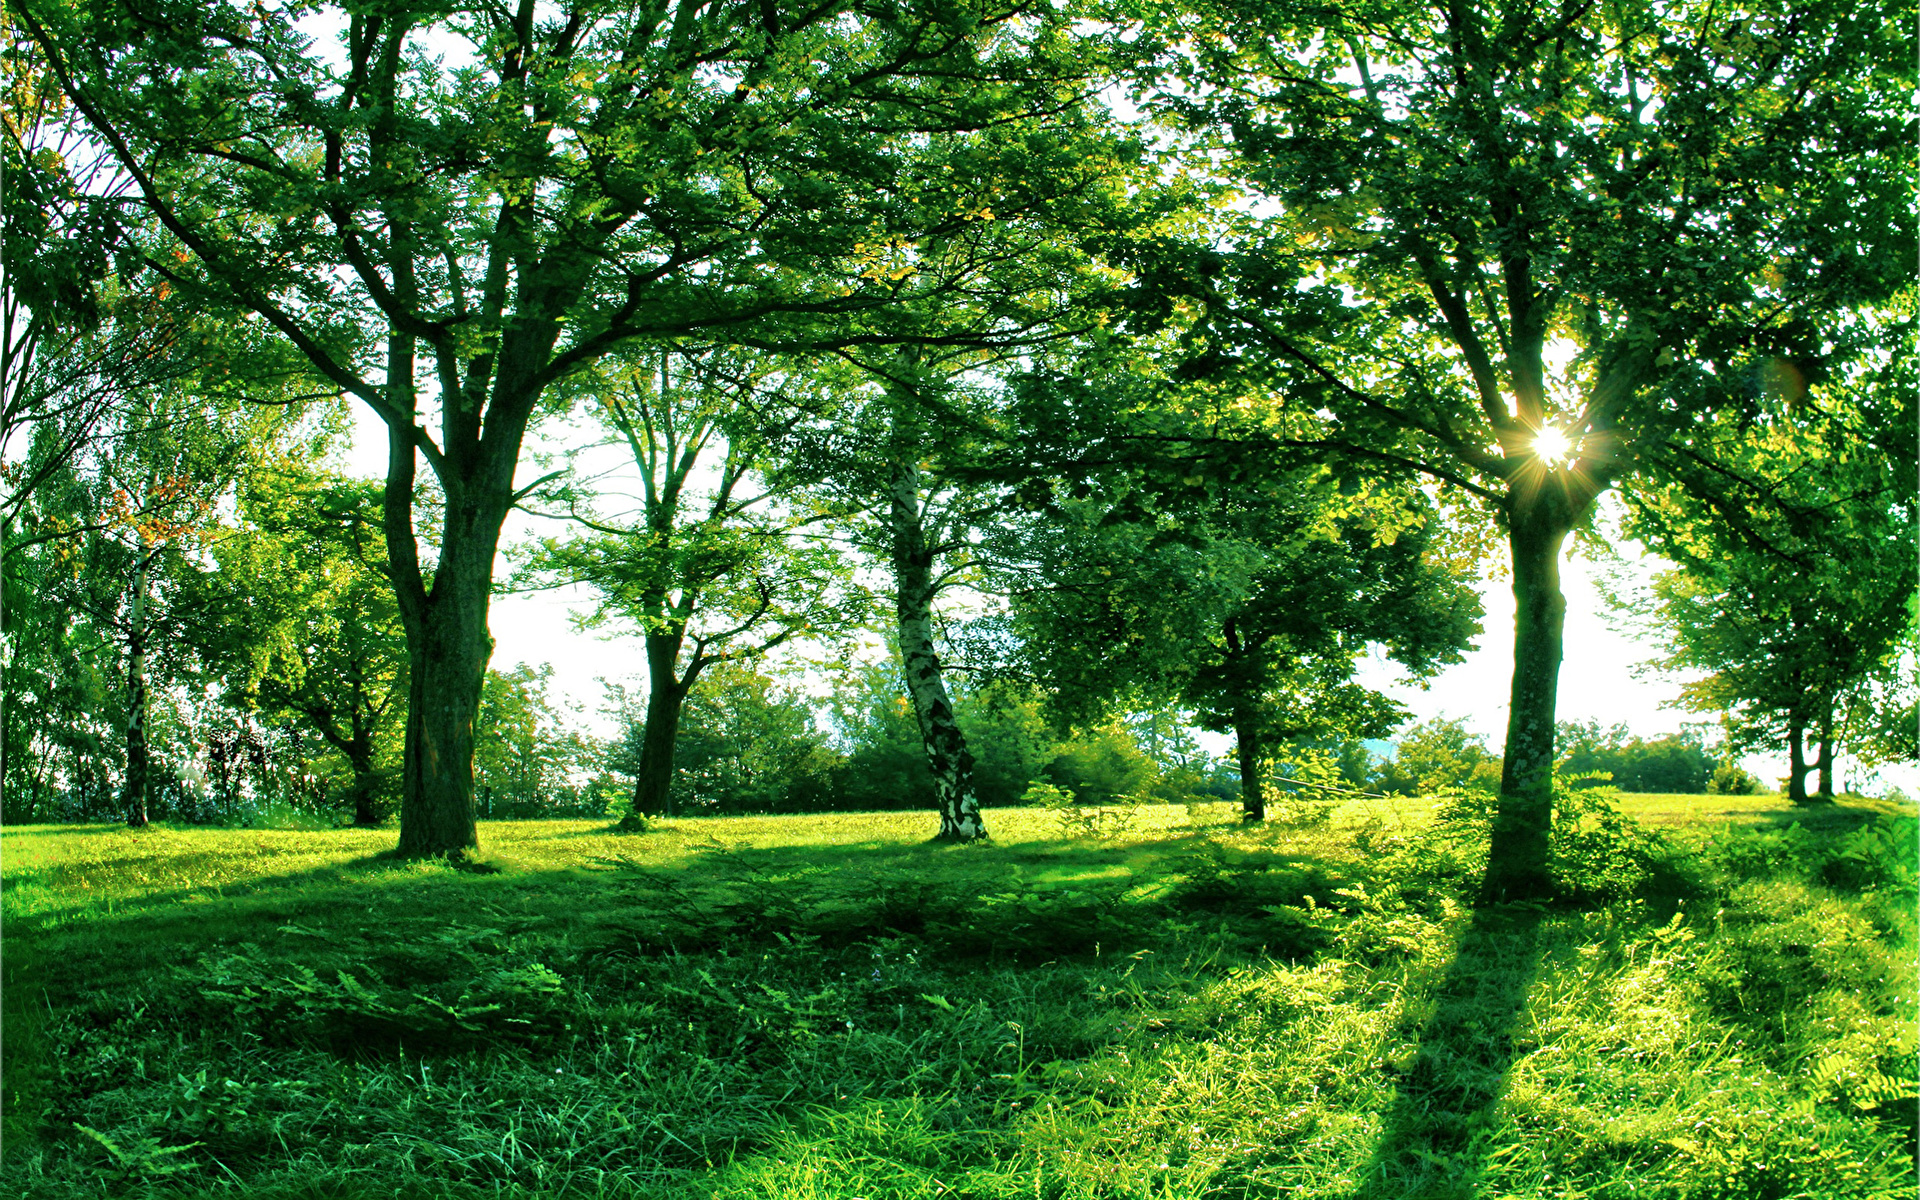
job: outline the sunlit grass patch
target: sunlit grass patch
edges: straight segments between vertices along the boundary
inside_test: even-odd
[[[989,845],[933,845],[926,813],[673,819],[625,836],[596,821],[482,824],[489,875],[385,858],[391,831],[7,830],[8,1145],[0,1192],[63,1200],[101,1195],[544,1197],[1106,1197],[1895,1196],[1913,1187],[1913,890],[1898,834],[1757,820],[1667,825],[1653,889],[1578,908],[1474,910],[1472,837],[1434,820],[1430,802],[1373,802],[1301,829],[1243,827],[1230,806],[1126,808],[1079,840],[1056,811],[994,811]]]

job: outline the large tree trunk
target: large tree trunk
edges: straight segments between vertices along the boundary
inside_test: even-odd
[[[1804,720],[1796,714],[1789,719],[1788,739],[1789,749],[1789,761],[1788,794],[1790,802],[1795,805],[1805,805],[1811,802],[1806,786],[1806,776],[1811,768],[1806,762],[1805,751],[1805,740],[1806,730]]]
[[[146,598],[148,571],[152,553],[142,537],[135,563],[129,615],[129,662],[128,671],[129,713],[126,738],[126,775],[123,802],[129,827],[143,827],[149,824],[148,799],[150,758],[146,730],[148,688],[146,664],[147,642]]]
[[[1557,684],[1562,655],[1566,603],[1558,577],[1558,552],[1570,526],[1547,504],[1526,503],[1515,497],[1509,529],[1516,611],[1516,643],[1500,798],[1492,826],[1484,894],[1491,900],[1518,900],[1544,897],[1550,893],[1549,857]]]
[[[471,479],[446,489],[440,558],[433,571],[431,590],[396,580],[409,651],[409,702],[403,758],[399,853],[406,857],[464,856],[478,849],[472,770],[479,707],[493,644],[488,625],[494,555],[511,495],[509,462],[507,479]],[[417,552],[411,530],[411,446],[404,475],[397,490],[391,462],[387,504],[389,554],[402,578]],[[396,545],[395,521],[403,521],[404,544]]]
[[[491,578],[462,578],[444,562],[436,573],[434,605],[416,635],[409,629],[410,686],[401,796],[399,854],[410,857],[456,854],[478,850],[472,767],[478,709],[493,642],[486,626],[486,594]],[[480,593],[464,597],[466,603],[441,605],[456,589]]]
[[[488,625],[493,566],[501,528],[514,501],[513,478],[525,417],[502,417],[483,443],[478,436],[477,406],[453,395],[443,397],[446,453],[437,473],[444,497],[439,555],[428,582],[421,565],[413,521],[417,452],[408,426],[389,423],[389,464],[383,516],[391,572],[408,647],[410,672],[400,808],[399,854],[408,857],[465,857],[478,849],[472,770],[478,712],[493,642]],[[397,333],[389,339],[388,386],[393,407],[408,415],[415,411],[412,338]],[[512,390],[504,365],[499,390]],[[517,356],[502,348],[503,363]]]
[[[1257,718],[1249,711],[1242,709],[1235,713],[1234,727],[1243,801],[1243,819],[1250,822],[1263,821],[1265,816],[1263,760]]]
[[[634,813],[646,816],[674,816],[672,788],[677,732],[687,695],[693,683],[692,671],[684,681],[679,674],[678,661],[683,638],[676,633],[646,635],[649,686],[646,716],[632,805]]]
[[[905,672],[907,689],[919,723],[940,817],[938,840],[968,842],[988,837],[972,781],[973,760],[944,683],[933,637],[932,603],[935,590],[932,574],[933,554],[927,546],[919,508],[919,470],[906,447],[897,447],[890,508],[892,559],[896,596],[897,641]]]

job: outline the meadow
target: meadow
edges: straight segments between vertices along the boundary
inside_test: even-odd
[[[625,836],[592,821],[482,822],[483,859],[467,868],[387,858],[391,831],[11,826],[4,829],[5,1145],[0,1194],[11,1196],[452,1197],[879,1198],[1522,1197],[1911,1197],[1915,1186],[1915,822],[1910,808],[1870,800],[1792,811],[1777,797],[1566,797],[1555,906],[1474,906],[1485,816],[1470,798],[1306,808],[1250,830],[1224,806],[993,810],[989,844],[929,845],[932,817],[915,813],[677,819]]]

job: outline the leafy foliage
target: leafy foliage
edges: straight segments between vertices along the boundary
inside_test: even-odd
[[[482,698],[474,762],[476,798],[482,812],[490,818],[599,814],[606,803],[596,793],[608,781],[593,778],[600,761],[600,748],[578,730],[567,728],[563,706],[550,694],[551,666],[533,667],[520,663],[508,671],[489,670]]]
[[[1805,771],[1818,765],[1824,790],[1831,791],[1835,752],[1846,748],[1870,761],[1904,757],[1905,732],[1887,736],[1911,710],[1916,577],[1911,554],[1920,507],[1910,474],[1892,465],[1920,430],[1912,363],[1902,350],[1885,367],[1809,388],[1790,382],[1775,387],[1779,406],[1740,430],[1719,430],[1725,464],[1709,484],[1648,490],[1637,496],[1627,529],[1679,565],[1653,580],[1652,594],[1628,605],[1665,648],[1656,665],[1698,675],[1681,686],[1682,702],[1697,711],[1720,714],[1734,747],[1788,749],[1792,763],[1789,794],[1805,798]]]
[[[1393,756],[1378,764],[1372,783],[1380,790],[1401,795],[1432,794],[1466,790],[1490,792],[1498,791],[1498,759],[1487,748],[1483,737],[1467,732],[1464,719],[1437,718],[1411,726],[1396,739]]]
[[[1557,769],[1565,776],[1591,775],[1623,792],[1678,793],[1705,793],[1715,777],[1728,787],[1739,787],[1738,778],[1715,767],[1699,729],[1648,739],[1635,736],[1622,724],[1603,731],[1596,720],[1585,723],[1562,722],[1555,739],[1562,753]]]

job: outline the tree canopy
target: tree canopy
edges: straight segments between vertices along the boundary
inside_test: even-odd
[[[669,10],[622,0],[582,0],[557,8],[327,9],[327,23],[307,4],[37,2],[15,8],[66,95],[132,182],[125,203],[141,263],[190,304],[251,314],[300,350],[318,377],[369,406],[387,424],[391,451],[385,500],[389,563],[411,658],[400,843],[406,853],[461,853],[473,847],[472,730],[490,648],[486,611],[500,526],[527,486],[516,480],[523,440],[551,386],[632,339],[696,334],[830,344],[837,319],[890,306],[916,274],[894,262],[902,246],[1084,190],[1107,166],[1080,146],[1090,61],[1101,45],[1048,5],[678,3]],[[423,461],[439,497],[435,560],[425,559],[415,530]]]
[[[1553,736],[1564,614],[1556,554],[1600,494],[1632,472],[1674,473],[1704,452],[1696,439],[1717,415],[1751,410],[1753,373],[1777,362],[1812,378],[1840,369],[1871,337],[1848,313],[1886,299],[1909,284],[1912,48],[1910,32],[1852,4],[1770,4],[1730,12],[1709,4],[1433,7],[1367,0],[1306,8],[1231,1],[1140,6],[1143,21],[1170,45],[1159,74],[1140,83],[1141,101],[1190,137],[1195,157],[1254,203],[1209,246],[1170,245],[1138,259],[1141,269],[1200,307],[1194,340],[1263,377],[1278,411],[1319,413],[1323,429],[1273,433],[1351,459],[1399,465],[1480,499],[1509,539],[1518,624],[1500,809],[1486,884],[1490,894],[1534,895],[1546,888]]]
[[[1517,607],[1515,656],[1485,895],[1518,900],[1547,892],[1564,608],[1558,556],[1611,488],[1627,492],[1630,531],[1678,564],[1659,592],[1671,666],[1706,670],[1688,700],[1731,713],[1735,737],[1788,745],[1799,797],[1806,741],[1890,748],[1883,712],[1901,706],[1914,626],[1911,361],[1912,32],[1841,1],[1420,7],[1397,0],[1140,0],[1089,6],[1010,0],[567,0],[471,6],[179,0],[17,0],[5,14],[5,295],[0,297],[0,566],[7,574],[5,780],[55,746],[68,791],[115,773],[133,818],[148,787],[148,709],[228,767],[278,739],[345,756],[357,813],[373,820],[392,776],[406,855],[476,851],[476,753],[489,797],[600,793],[587,742],[558,750],[538,668],[489,673],[499,541],[513,511],[566,507],[586,534],[545,551],[551,574],[590,581],[644,640],[652,675],[635,792],[642,809],[665,804],[681,706],[704,669],[794,645],[879,598],[924,759],[944,838],[985,837],[972,734],[995,739],[988,791],[1137,794],[1155,772],[1119,767],[1142,712],[1234,732],[1250,812],[1281,742],[1353,783],[1400,711],[1351,682],[1358,654],[1378,647],[1417,675],[1448,661],[1472,633],[1471,560],[1504,539]],[[749,714],[812,772],[835,734],[797,719],[800,693],[731,667],[697,729],[709,793],[784,795],[715,714]],[[558,441],[612,437],[628,449],[636,506],[547,467],[578,444],[531,447],[543,428]],[[385,425],[385,481],[340,479],[322,462],[344,399]],[[1041,705],[1086,744],[1041,755]],[[978,662],[950,617],[974,609]],[[993,658],[1001,680],[948,685]]]

